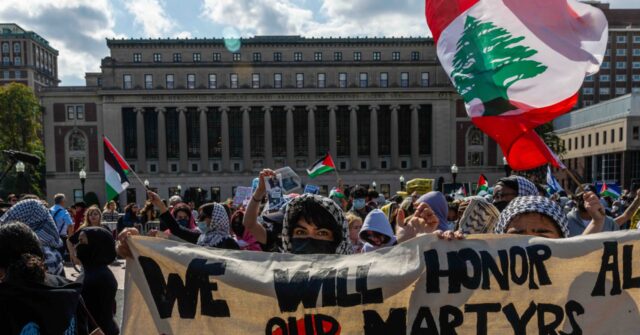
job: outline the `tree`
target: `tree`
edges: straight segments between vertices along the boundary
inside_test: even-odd
[[[29,177],[29,192],[41,195],[43,184],[42,177],[44,169],[44,147],[41,138],[41,131],[42,127],[41,120],[42,116],[41,109],[32,89],[22,84],[16,83],[12,83],[0,87],[0,124],[2,128],[0,132],[0,150],[16,150],[34,154],[41,158],[41,162],[39,166],[26,165],[25,175]],[[16,179],[14,175],[5,179],[0,188],[0,197],[12,192],[16,186]],[[9,161],[4,159],[0,161],[0,167],[3,171],[8,167]]]
[[[510,86],[520,80],[534,77],[546,71],[547,67],[536,61],[528,59],[538,52],[526,46],[518,45],[525,37],[513,37],[506,29],[498,27],[490,22],[483,22],[471,16],[467,16],[463,33],[457,44],[457,49],[453,61],[454,70],[452,71],[451,76],[458,91],[463,97],[465,102],[468,103],[475,99],[479,99],[484,106],[484,116],[494,116],[518,109],[510,103],[507,91]]]

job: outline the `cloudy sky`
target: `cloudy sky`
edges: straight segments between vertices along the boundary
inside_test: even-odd
[[[108,55],[105,38],[122,37],[213,37],[288,34],[310,36],[426,36],[428,32],[424,18],[424,0],[195,0],[1,0],[0,5],[0,22],[17,23],[25,29],[35,31],[49,41],[52,46],[59,50],[59,72],[63,85],[83,85],[85,72],[99,71],[100,59]],[[612,8],[640,8],[640,0],[610,0]]]

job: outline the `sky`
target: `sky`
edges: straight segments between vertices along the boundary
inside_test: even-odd
[[[85,72],[99,72],[100,60],[109,55],[105,39],[109,38],[208,37],[248,37],[256,35],[299,35],[311,37],[382,36],[392,37],[407,36],[428,36],[429,32],[424,18],[424,0],[195,0],[1,0],[0,5],[0,23],[16,23],[26,30],[34,31],[46,39],[60,52],[58,60],[61,85],[83,85]],[[640,8],[640,0],[608,0],[612,8]]]

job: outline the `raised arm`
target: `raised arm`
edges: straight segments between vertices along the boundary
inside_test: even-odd
[[[188,242],[196,244],[201,232],[188,229],[179,225],[169,211],[167,207],[156,193],[147,190],[149,200],[155,205],[158,209],[160,213],[159,219],[160,223],[160,230],[169,229],[172,234]]]
[[[275,176],[275,172],[269,169],[265,169],[260,172],[259,179],[259,184],[250,201],[245,212],[243,224],[255,238],[259,243],[266,244],[267,242],[267,231],[257,220],[259,215],[260,205],[266,194],[266,189],[265,178]]]
[[[592,219],[591,221],[582,234],[585,235],[599,233],[603,231],[605,220],[605,216],[603,213],[603,207],[598,198],[593,192],[586,192],[583,196],[585,208]]]
[[[622,225],[630,220],[636,211],[640,206],[640,190],[639,188],[636,192],[636,196],[632,202],[622,215],[618,216],[614,220],[618,225]]]

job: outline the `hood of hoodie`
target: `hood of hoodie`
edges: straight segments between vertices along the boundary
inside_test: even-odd
[[[89,244],[84,245],[78,245],[79,248],[81,246],[87,249],[87,253],[82,255],[86,257],[85,259],[80,258],[80,259],[84,267],[106,266],[112,263],[116,259],[115,242],[112,233],[101,227],[86,227],[81,230],[86,236]]]
[[[368,214],[365,219],[362,227],[359,234],[360,239],[367,243],[362,237],[363,233],[367,231],[373,231],[389,237],[389,242],[382,246],[389,246],[395,244],[396,239],[391,226],[384,212],[378,209],[375,209]]]
[[[432,191],[420,197],[417,201],[419,203],[427,203],[439,220],[438,229],[444,231],[449,230],[448,222],[447,218],[448,212],[448,205],[445,196],[440,192],[436,191]]]
[[[47,275],[45,282],[41,284],[33,283],[24,284],[0,283],[0,320],[4,320],[0,327],[0,334],[19,334],[30,324],[37,325],[43,334],[62,334],[69,330],[73,330],[77,327],[76,312],[82,287],[81,283],[73,283],[61,277],[51,275]]]

